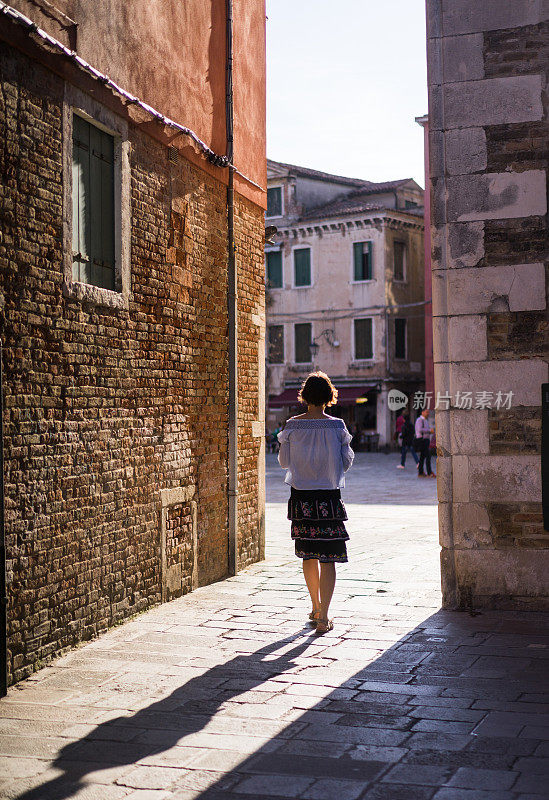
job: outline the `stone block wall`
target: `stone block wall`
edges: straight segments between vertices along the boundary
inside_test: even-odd
[[[494,392],[513,392],[511,408],[460,409],[455,405],[436,414],[444,605],[544,608],[549,604],[547,581],[549,566],[549,534],[542,525],[540,466],[541,438],[541,384],[548,380],[548,339],[547,292],[549,259],[547,229],[548,112],[549,14],[545,3],[528,0],[474,2],[470,0],[427,0],[431,198],[433,257],[433,315],[436,389],[442,392]]]
[[[226,187],[128,120],[131,243],[130,266],[131,290],[127,306],[113,307],[67,290],[63,269],[63,105],[66,95],[63,78],[4,43],[0,43],[0,277],[4,390],[6,528],[7,532],[9,682],[21,679],[51,656],[154,604],[228,575],[227,484],[227,238]],[[258,431],[263,320],[263,210],[249,201],[237,202],[236,239],[239,272],[240,444],[239,564],[243,565],[262,557],[262,438]]]

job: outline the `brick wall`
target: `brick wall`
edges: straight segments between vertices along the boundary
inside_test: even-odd
[[[227,236],[225,187],[183,158],[170,162],[168,148],[130,124],[131,212],[131,294],[128,308],[116,309],[88,300],[78,300],[65,290],[63,272],[62,114],[64,89],[62,80],[3,43],[0,47],[0,164],[1,180],[0,260],[3,324],[6,526],[8,569],[8,633],[10,680],[19,680],[48,657],[161,600],[161,489],[187,488],[197,504],[198,582],[203,585],[226,576],[228,567],[227,534]],[[242,563],[249,563],[259,557],[258,475],[260,439],[252,437],[251,420],[258,420],[258,326],[251,323],[250,314],[261,312],[263,299],[263,210],[245,201],[238,203],[236,229],[241,299],[239,309],[241,382],[239,427],[241,496],[239,521]],[[173,504],[166,512],[167,569],[181,559],[181,580],[170,584],[169,598],[190,590],[190,506]]]

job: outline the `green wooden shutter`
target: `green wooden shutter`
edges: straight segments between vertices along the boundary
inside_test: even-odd
[[[73,279],[77,281],[86,282],[90,281],[91,225],[89,201],[90,173],[90,125],[83,119],[75,115],[73,120],[72,200],[73,198],[72,233],[73,267]]]
[[[294,325],[295,349],[295,363],[311,363],[311,356],[310,345],[312,337],[312,327],[310,323],[300,323]]]
[[[282,187],[273,187],[267,189],[267,209],[266,216],[269,217],[280,216],[282,213]]]
[[[268,286],[271,288],[282,288],[283,284],[282,265],[282,251],[271,251],[267,253],[267,272]]]
[[[395,359],[406,359],[406,319],[402,318],[395,318]]]
[[[97,128],[90,126],[90,197],[91,219],[91,258],[92,262],[91,281],[94,285],[110,289],[114,288],[114,211],[113,138]]]
[[[73,279],[105,288],[114,289],[115,282],[114,199],[114,138],[78,116],[73,115]]]
[[[355,358],[358,360],[362,360],[371,359],[373,356],[372,318],[367,318],[365,319],[358,319],[354,321],[355,337]]]
[[[311,248],[302,248],[294,250],[295,286],[309,286],[311,282],[310,249]]]
[[[114,142],[113,137],[101,131],[102,136],[101,141],[102,146],[101,153],[101,234],[102,286],[114,290],[115,260],[114,233]]]
[[[372,241],[366,242],[357,242],[353,244],[354,276],[354,280],[357,281],[371,280],[373,272],[372,267]]]
[[[370,281],[373,277],[373,244],[370,240],[367,243],[367,260],[366,279]]]
[[[279,364],[284,362],[284,325],[272,325],[268,327],[268,361],[271,363]]]
[[[364,279],[362,270],[363,266],[363,242],[357,242],[353,244],[354,272],[354,281],[360,281]]]

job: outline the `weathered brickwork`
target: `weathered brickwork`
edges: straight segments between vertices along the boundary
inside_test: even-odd
[[[543,95],[544,119],[538,122],[488,126],[486,130],[487,160],[487,172],[510,170],[516,172],[535,169],[549,170],[549,142],[547,116],[549,108],[547,97]],[[484,67],[486,77],[494,77],[546,73],[549,60],[549,23],[503,31],[489,31],[484,34]],[[547,234],[549,220],[548,215],[487,223],[485,232],[486,264],[527,263],[545,262],[547,279],[549,283],[549,242]],[[521,311],[488,315],[487,327],[488,355],[492,358],[507,359],[533,357],[545,358],[549,350],[549,326],[546,312]],[[489,427],[490,451],[496,453],[541,452],[541,410],[521,407],[508,412],[492,413]],[[539,532],[543,533],[541,519],[538,524]],[[545,537],[547,546],[549,537]]]
[[[258,218],[258,209],[243,198],[239,198],[236,207],[236,235],[237,239],[236,258],[238,269],[238,280],[239,314],[238,318],[239,336],[238,358],[239,362],[239,480],[238,515],[240,523],[238,549],[238,567],[242,568],[264,557],[261,537],[257,534],[261,527],[262,504],[258,503],[258,473],[263,467],[260,461],[263,452],[261,446],[263,438],[252,434],[252,423],[260,420],[260,345],[260,327],[254,319],[264,320],[265,311],[264,302],[264,217]]]
[[[488,353],[490,357],[505,359],[520,358],[532,355],[536,355],[543,358],[549,349],[549,322],[545,311],[516,312],[489,314],[487,318],[487,329]]]
[[[543,530],[543,516],[538,503],[488,503],[487,507],[490,523],[490,532],[494,547],[498,549],[513,547],[533,549],[549,547],[549,533]]]
[[[130,124],[131,214],[131,292],[128,309],[114,309],[96,302],[78,300],[64,289],[63,256],[62,114],[64,89],[62,80],[6,45],[0,45],[0,157],[1,187],[0,258],[3,324],[6,526],[8,560],[10,680],[18,680],[55,652],[91,637],[121,619],[161,600],[160,490],[191,487],[197,504],[198,583],[206,584],[226,576],[228,568],[227,495],[228,398],[227,383],[227,241],[226,188],[186,160],[169,158],[169,149]],[[258,558],[258,439],[252,437],[251,420],[258,420],[258,330],[249,317],[261,311],[263,300],[263,210],[243,201],[238,203],[236,232],[239,274],[240,394],[240,560],[246,564]],[[168,509],[166,527],[168,567],[181,559],[181,584],[169,596],[191,589],[192,553],[189,549],[190,507],[187,503]]]
[[[509,409],[490,409],[488,413],[489,427],[490,452],[496,454],[528,454],[541,452],[541,411],[540,407],[530,408],[522,406]]]

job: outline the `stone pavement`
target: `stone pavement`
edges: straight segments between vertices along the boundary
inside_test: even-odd
[[[119,800],[275,800],[299,798],[306,800],[536,800],[549,797],[549,616],[536,613],[493,612],[478,614],[440,611],[435,481],[418,481],[411,461],[404,471],[396,470],[397,455],[358,454],[344,494],[350,518],[349,564],[340,566],[333,609],[335,631],[318,638],[306,623],[308,603],[298,563],[292,553],[284,505],[287,493],[273,455],[268,458],[268,560],[229,579],[147,612],[61,658],[12,689],[0,705],[0,797],[30,800]]]

